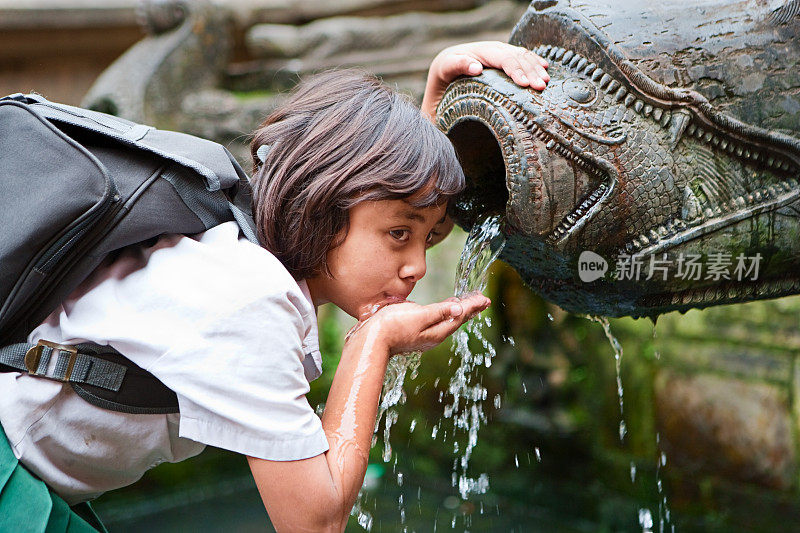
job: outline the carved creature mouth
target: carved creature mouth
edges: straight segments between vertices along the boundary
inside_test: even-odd
[[[534,144],[539,154],[539,171],[542,177],[543,196],[547,196],[551,189],[573,191],[568,205],[552,205],[564,200],[563,193],[559,199],[549,198],[542,198],[535,207],[544,214],[548,212],[552,215],[548,224],[552,229],[543,233],[544,240],[550,244],[556,244],[565,239],[567,235],[582,228],[608,196],[612,187],[612,181],[609,175],[597,165],[589,161],[565,138],[556,140],[554,135],[535,125],[529,129],[536,139]],[[547,151],[547,161],[542,161],[542,148]],[[573,183],[558,183],[571,178]],[[569,203],[573,206],[570,210]]]
[[[559,243],[586,224],[609,196],[613,188],[613,177],[599,159],[576,146],[574,141],[586,136],[578,129],[562,127],[560,123],[546,124],[555,120],[543,107],[538,112],[530,109],[538,103],[530,100],[530,93],[521,94],[527,104],[522,104],[481,81],[472,79],[461,81],[462,86],[450,91],[449,98],[439,106],[440,127],[447,132],[457,152],[467,177],[467,189],[456,206],[456,220],[467,227],[473,224],[478,214],[508,214],[507,222],[526,234],[537,235],[550,244]],[[483,73],[493,84],[504,84],[499,74],[490,72]],[[522,91],[514,85],[511,90]]]

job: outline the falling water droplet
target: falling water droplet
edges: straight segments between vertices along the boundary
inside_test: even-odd
[[[554,321],[554,318],[552,314],[551,313],[547,313],[547,317],[549,321]]]
[[[651,513],[649,509],[639,509],[639,522],[644,532],[650,532],[653,526],[653,522]]]
[[[417,421],[415,420],[417,419],[413,419],[410,424],[409,431],[411,433],[413,433],[415,429]]]
[[[535,454],[538,462],[541,462],[541,455],[539,447],[535,447]]]
[[[636,467],[633,461],[631,461],[630,466],[630,471],[631,483],[635,482],[636,474]]]
[[[514,459],[516,467],[519,468],[519,463],[518,456],[519,455],[515,454]]]

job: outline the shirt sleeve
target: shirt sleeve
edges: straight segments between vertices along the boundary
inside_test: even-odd
[[[283,461],[309,458],[327,451],[328,444],[319,419],[304,396],[310,391],[303,364],[306,357],[302,342],[306,325],[301,313],[286,294],[265,295],[233,307],[198,325],[192,335],[184,336],[148,369],[177,394],[180,408],[180,436],[200,442],[258,458]]]

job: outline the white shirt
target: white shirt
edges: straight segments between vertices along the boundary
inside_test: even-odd
[[[87,341],[111,346],[154,375],[177,394],[181,413],[164,415],[124,414],[95,407],[79,397],[68,384],[18,373],[0,373],[0,421],[17,458],[71,504],[95,498],[104,492],[136,482],[146,470],[164,461],[177,462],[200,453],[207,444],[267,460],[293,460],[313,457],[329,449],[320,420],[305,398],[310,382],[321,374],[315,311],[304,282],[297,283],[279,261],[266,250],[239,237],[237,224],[230,222],[193,237],[164,236],[153,246],[127,248],[119,258],[103,264],[29,336],[29,343],[44,339],[69,345]]]

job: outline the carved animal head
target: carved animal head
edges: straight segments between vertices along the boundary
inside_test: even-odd
[[[666,4],[659,13],[673,16],[673,41],[656,42],[664,25],[641,20],[641,10],[626,2],[614,3],[614,12],[602,2],[582,2],[580,12],[566,6],[567,2],[534,2],[513,32],[511,42],[531,49],[549,59],[551,82],[543,92],[518,87],[499,71],[488,71],[476,78],[464,78],[451,85],[438,109],[438,125],[451,136],[471,185],[456,208],[457,222],[468,228],[485,214],[502,214],[507,243],[501,257],[517,269],[530,286],[568,310],[609,315],[652,315],[667,311],[800,293],[800,144],[795,131],[768,127],[786,125],[766,118],[780,109],[780,93],[791,83],[800,94],[800,81],[785,72],[796,72],[800,54],[797,35],[800,20],[784,8],[771,11],[756,5],[720,4],[705,35],[711,37],[728,14],[741,25],[732,29],[748,36],[749,41],[702,45],[679,43],[704,23],[700,16],[687,29],[685,19],[693,17],[682,3]],[[783,80],[771,90],[743,91],[741,79],[721,83],[721,94],[699,92],[710,69],[735,70],[744,55],[761,68],[774,67]],[[584,276],[589,257],[607,264],[605,276]],[[681,83],[682,61],[700,73],[696,84],[687,75]],[[642,49],[634,37],[638,31],[651,48]],[[672,61],[659,66],[659,57],[672,56]],[[730,46],[741,47],[731,56]],[[600,31],[595,22],[607,22]]]

